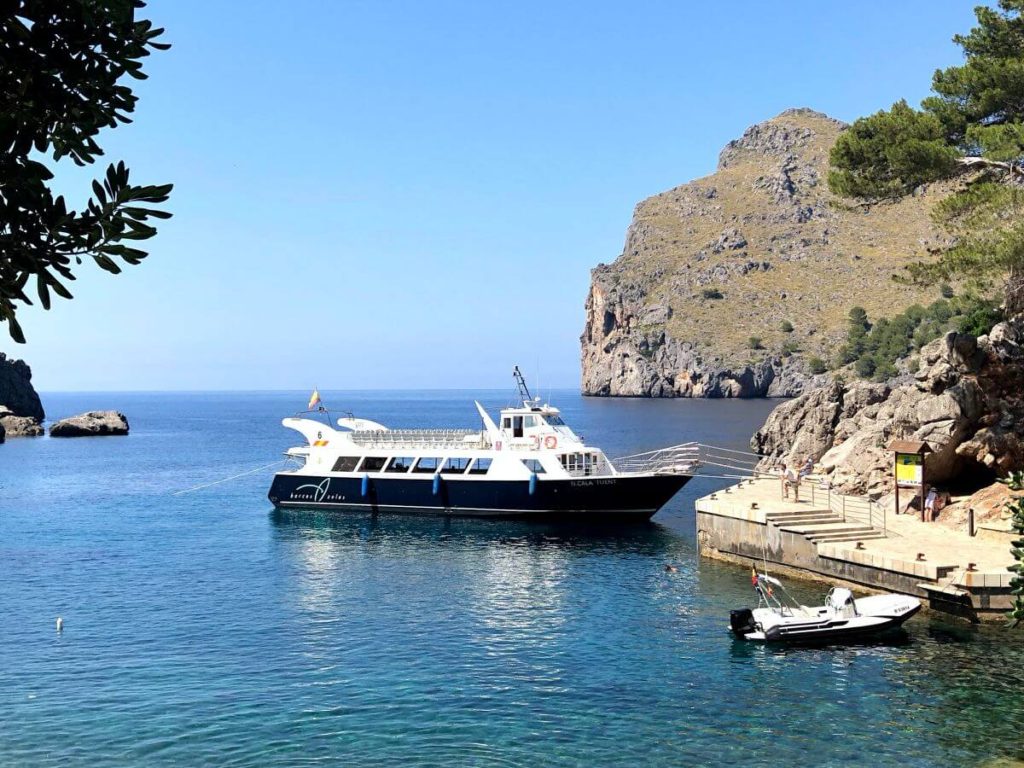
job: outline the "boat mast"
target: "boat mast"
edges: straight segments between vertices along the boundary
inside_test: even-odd
[[[525,379],[517,366],[514,366],[514,370],[513,374],[516,382],[520,398],[523,402],[525,404],[532,401],[532,396],[527,386]]]

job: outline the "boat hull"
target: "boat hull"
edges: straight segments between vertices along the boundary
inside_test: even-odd
[[[900,614],[890,615],[860,616],[852,619],[836,618],[824,618],[820,620],[781,622],[767,627],[762,631],[756,631],[736,634],[746,640],[771,643],[825,643],[866,638],[886,633],[900,627],[921,609],[920,601],[916,601]]]
[[[529,480],[452,479],[441,476],[436,484],[432,475],[423,477],[351,476],[321,476],[293,473],[277,473],[267,496],[276,507],[326,508],[348,511],[450,516],[512,518],[521,517],[568,518],[592,520],[648,520],[691,479],[688,475],[662,474],[547,480],[538,480],[531,491]]]

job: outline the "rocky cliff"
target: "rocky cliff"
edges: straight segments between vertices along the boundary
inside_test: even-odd
[[[927,476],[935,484],[957,482],[976,488],[1011,470],[1024,468],[1024,317],[997,324],[989,334],[978,338],[953,332],[921,348],[921,367],[914,376],[885,383],[831,383],[777,407],[751,441],[754,450],[767,456],[764,467],[782,460],[801,463],[808,454],[817,460],[835,487],[845,492],[881,494],[892,490],[892,454],[885,449],[892,439],[924,440],[935,452],[926,457]]]
[[[593,269],[582,340],[582,391],[589,395],[719,397],[792,396],[814,383],[805,362],[813,354],[827,359],[844,334],[847,314],[852,305],[862,305],[872,318],[892,315],[915,302],[939,297],[891,281],[892,273],[937,245],[928,210],[941,196],[924,190],[897,203],[865,209],[841,205],[827,190],[828,151],[845,124],[809,109],[794,109],[752,127],[722,150],[716,173],[649,198],[637,205],[622,254],[611,264]]]
[[[31,418],[41,422],[46,417],[39,397],[31,383],[32,374],[29,367],[24,361],[8,359],[4,353],[0,353],[0,406],[5,406],[14,416]]]

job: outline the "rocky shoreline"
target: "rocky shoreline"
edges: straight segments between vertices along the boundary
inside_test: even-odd
[[[998,515],[1003,497],[989,490],[996,478],[1024,467],[1024,316],[998,323],[988,334],[978,337],[952,332],[922,348],[918,372],[885,383],[832,381],[776,408],[751,440],[752,449],[765,456],[761,465],[764,469],[782,462],[801,463],[808,455],[816,461],[832,487],[841,492],[886,497],[893,492],[892,453],[886,448],[893,439],[924,441],[932,448],[924,463],[931,484],[953,486],[998,499],[989,505],[979,498],[977,507]]]

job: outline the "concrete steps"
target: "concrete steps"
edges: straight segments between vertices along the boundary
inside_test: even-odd
[[[855,532],[829,534],[825,534],[812,539],[816,543],[840,543],[854,541],[865,541],[875,539],[881,539],[888,538],[882,532],[868,528],[864,528],[863,530]]]
[[[827,509],[809,509],[805,510],[766,513],[766,522],[784,531],[802,535],[813,543],[837,543],[885,538],[885,534],[862,523],[845,521],[842,516]]]

